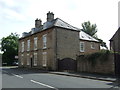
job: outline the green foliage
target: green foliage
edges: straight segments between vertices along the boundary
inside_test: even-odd
[[[108,48],[106,44],[103,40],[96,37],[94,38],[97,39],[100,43],[101,46],[106,48],[108,51]]]
[[[78,60],[88,61],[91,62],[92,66],[94,67],[96,64],[97,60],[100,60],[101,63],[103,63],[108,60],[108,56],[110,53],[110,51],[108,50],[100,50],[102,51],[98,52],[86,55],[79,56],[77,59]]]
[[[82,28],[84,29],[80,29],[91,36],[96,39],[101,43],[101,46],[106,48],[107,50],[108,48],[105,42],[103,42],[103,40],[98,38],[96,32],[97,34],[97,25],[95,24],[91,24],[90,21],[89,21],[82,23]]]
[[[18,43],[19,35],[15,33],[13,34],[12,32],[9,36],[5,37],[4,36],[1,40],[1,51],[3,51],[4,52],[2,56],[2,60],[4,60],[1,62],[6,63],[8,63],[6,64],[11,65],[15,60],[15,56],[18,55]]]
[[[97,28],[96,30],[97,26],[96,24],[92,24],[92,26],[89,20],[88,22],[86,22],[82,23],[83,30],[82,28],[83,31],[91,36],[95,36],[96,38]]]

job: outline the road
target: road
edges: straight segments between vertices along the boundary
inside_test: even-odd
[[[39,71],[35,70],[21,69],[15,68],[11,68],[7,67],[9,68],[2,68],[2,88],[46,88],[51,90],[55,89],[53,90],[59,90],[59,88],[110,88],[110,90],[111,90],[112,84],[112,82],[108,82],[104,81],[95,80],[84,78],[68,76],[59,75],[51,74],[47,72],[45,72],[38,70]]]

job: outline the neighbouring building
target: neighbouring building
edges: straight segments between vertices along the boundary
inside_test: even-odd
[[[110,40],[110,50],[117,52],[120,52],[120,28],[119,28]]]
[[[120,78],[120,26],[119,28],[110,40],[110,50],[114,52],[114,60],[115,66],[115,70],[116,76],[117,74]]]
[[[42,26],[42,22],[40,19],[36,19],[35,22],[35,28],[32,28],[30,32],[24,32],[22,37],[19,40],[19,67],[37,68],[51,70],[57,70],[61,68],[62,67],[66,67],[66,66],[72,69],[72,62],[76,61],[76,57],[79,55],[87,54],[89,53],[98,52],[100,49],[100,45],[99,41],[95,39],[89,35],[82,31],[80,29],[73,26],[58,18],[54,19],[54,15],[52,12],[48,12],[47,15],[47,20]],[[63,62],[60,61],[64,60],[63,61]]]

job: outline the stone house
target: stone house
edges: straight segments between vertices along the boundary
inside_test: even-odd
[[[115,70],[116,76],[117,74],[120,78],[120,26],[119,28],[116,32],[112,37],[110,40],[110,50],[114,52],[114,60],[115,66]]]
[[[112,37],[110,40],[110,50],[117,52],[120,52],[120,27]]]
[[[76,58],[78,55],[90,53],[97,52],[100,50],[100,43],[95,39],[79,29],[73,26],[58,18],[54,19],[54,15],[52,12],[48,12],[47,15],[47,20],[42,26],[42,22],[40,19],[36,19],[35,22],[35,28],[32,28],[30,32],[24,32],[22,37],[19,40],[19,67],[37,68],[41,69],[58,70],[63,64],[68,67],[72,67],[72,62],[76,61]],[[63,61],[61,60],[66,60],[67,62],[60,62],[58,61]]]

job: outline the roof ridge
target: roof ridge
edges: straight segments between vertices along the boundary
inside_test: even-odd
[[[55,18],[57,19],[53,19],[55,20],[54,25],[56,24],[59,18]]]
[[[95,39],[92,41],[96,40],[95,41],[99,42],[97,39],[88,34],[82,30],[79,32],[82,32],[86,34],[87,35],[89,39]],[[81,38],[82,40],[82,37]]]
[[[81,31],[82,31],[91,37],[95,39],[95,38],[87,33],[81,29]],[[97,39],[96,38],[96,40],[97,40]]]
[[[70,24],[59,18],[57,19],[59,19],[65,23],[75,28],[80,29]]]

